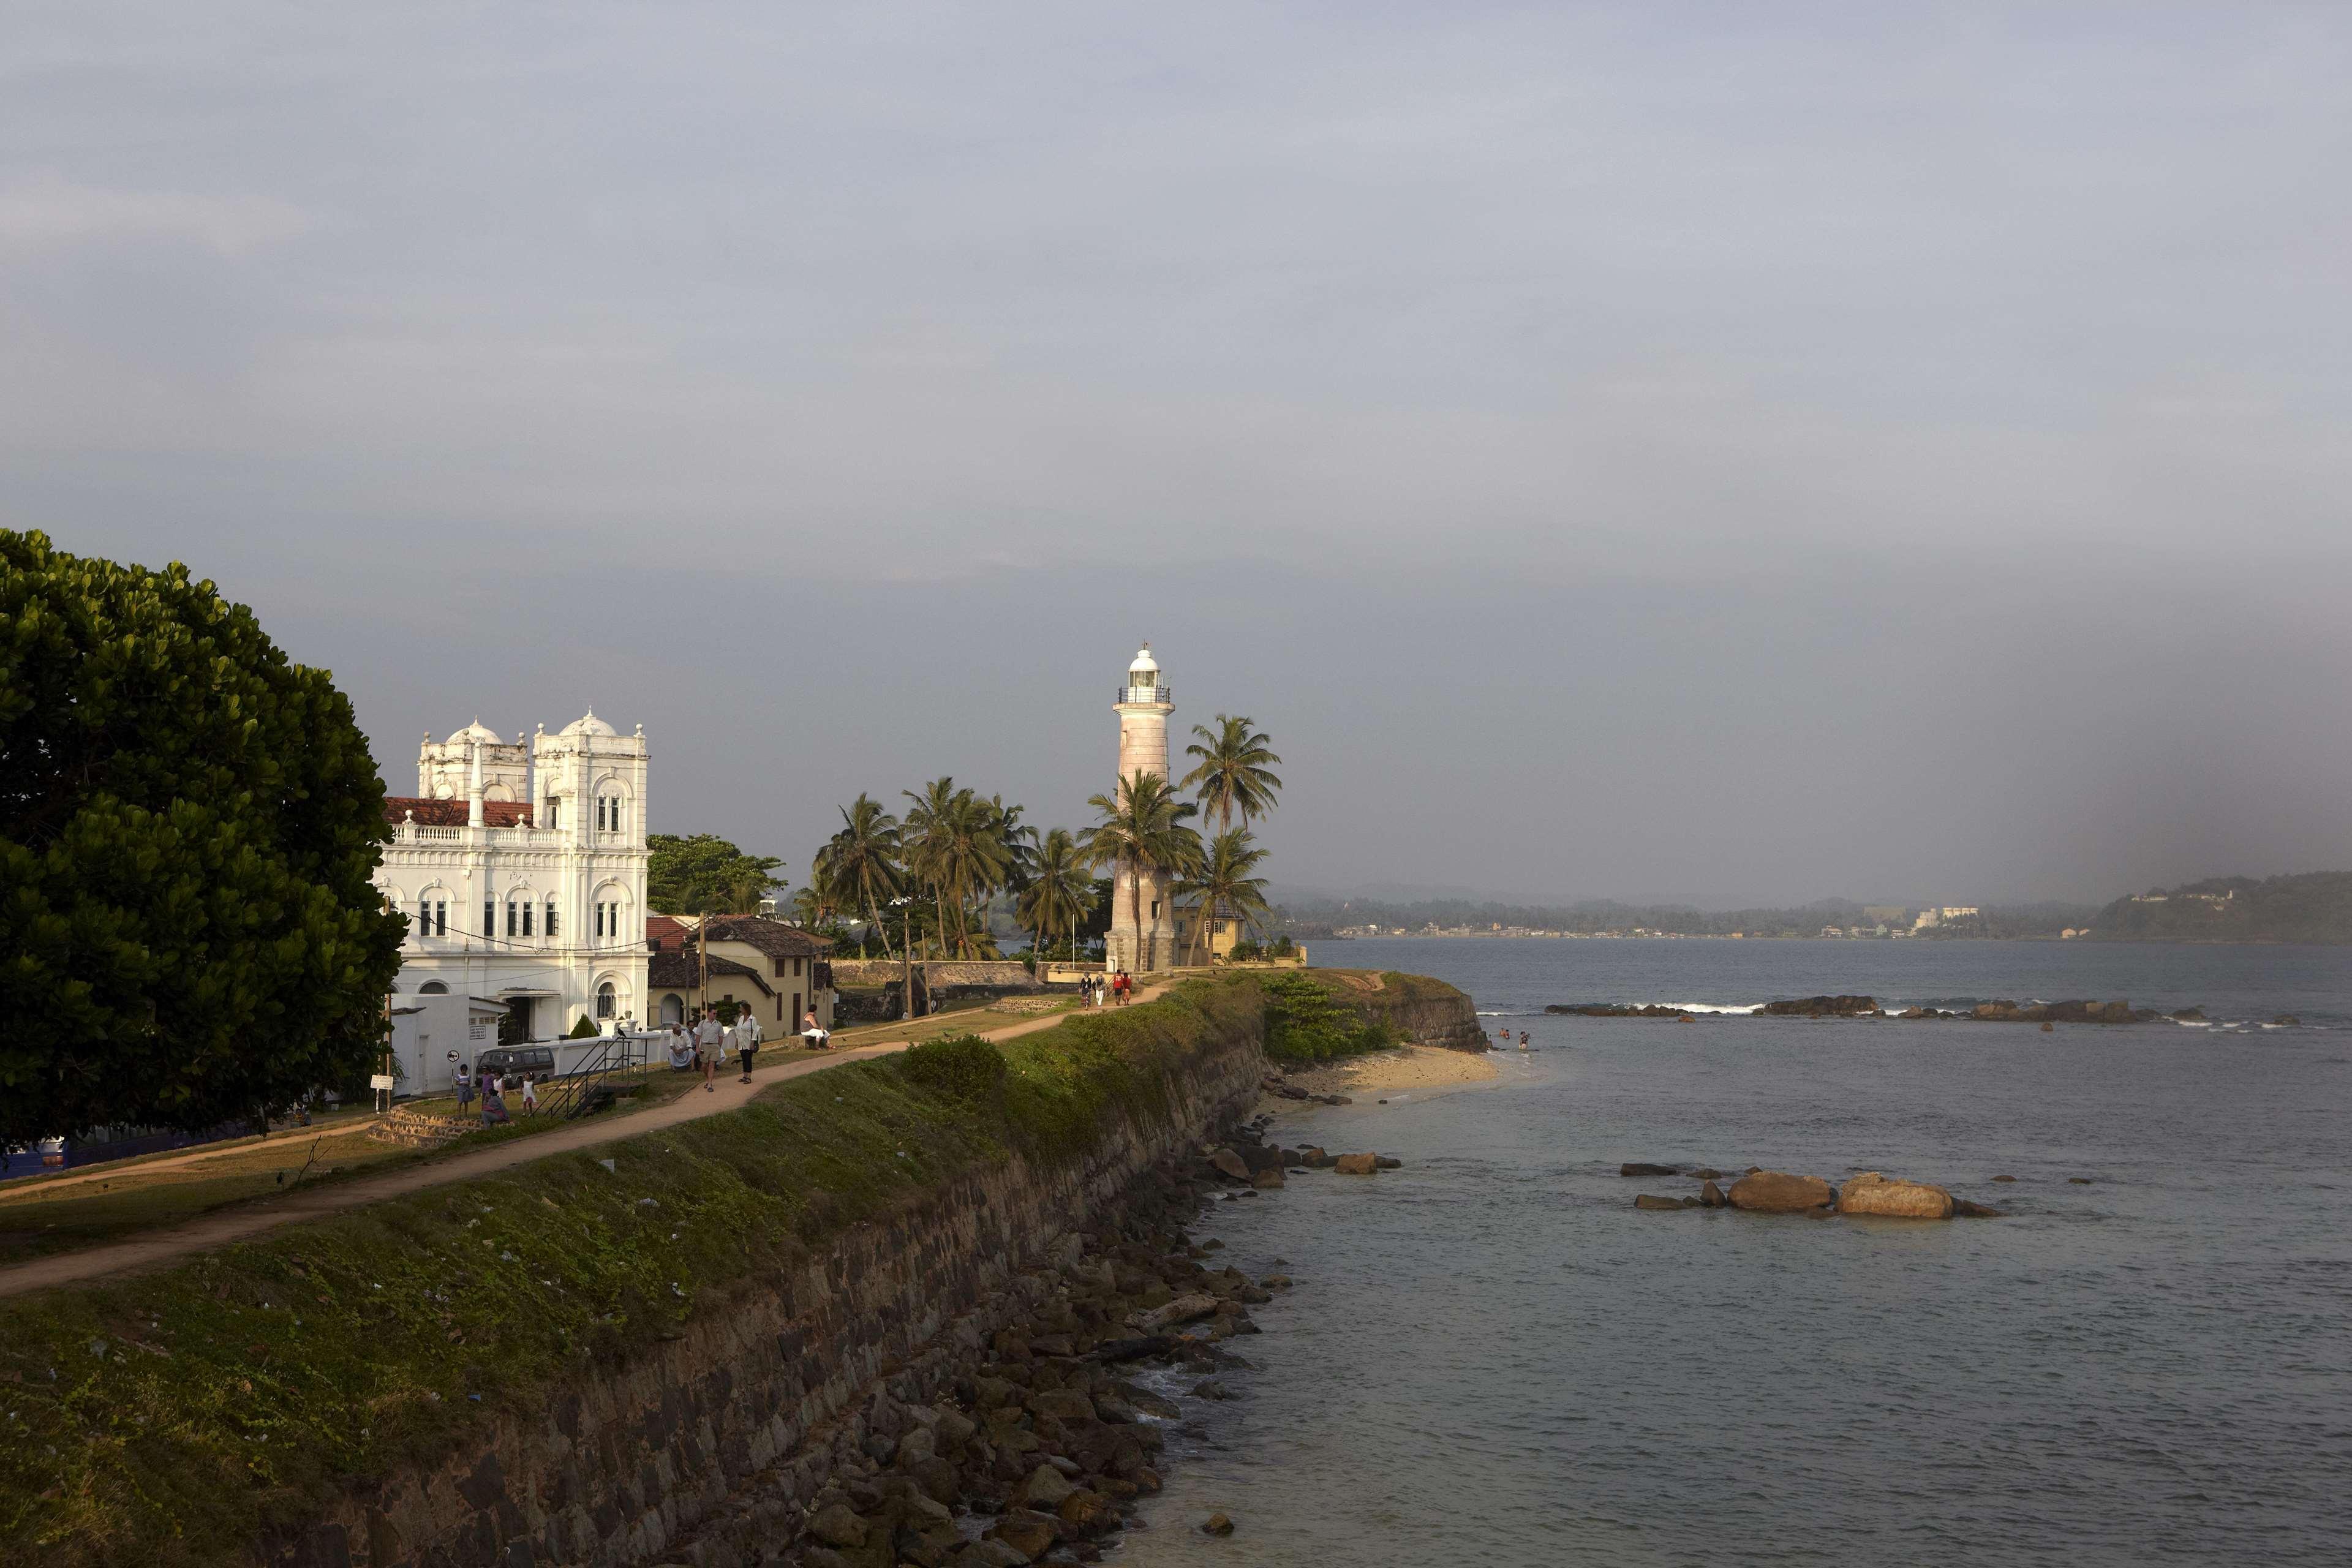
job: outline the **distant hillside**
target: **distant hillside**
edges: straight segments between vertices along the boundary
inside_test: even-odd
[[[2214,879],[2120,899],[2105,907],[2092,923],[2096,939],[2162,942],[2265,942],[2315,943],[2352,943],[2352,872],[2317,872],[2259,879],[2248,878]]]

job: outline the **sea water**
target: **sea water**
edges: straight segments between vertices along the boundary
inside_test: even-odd
[[[1328,944],[1317,962],[1436,974],[1471,992],[1494,1029],[1528,1030],[1533,1050],[1500,1053],[1494,1084],[1286,1117],[1281,1140],[1401,1155],[1404,1168],[1369,1178],[1304,1174],[1277,1194],[1217,1205],[1200,1231],[1253,1275],[1282,1268],[1300,1283],[1256,1313],[1266,1332],[1231,1342],[1256,1370],[1223,1375],[1233,1402],[1186,1400],[1161,1494],[1118,1552],[1129,1564],[2352,1563],[2352,950],[1963,942],[1392,941]],[[1635,1211],[1634,1194],[1696,1191],[1690,1179],[1619,1177],[1624,1161],[1772,1167],[1839,1179],[1861,1168],[1933,1182],[2009,1210],[2009,1218],[1937,1223]],[[1889,1003],[2086,998],[2207,1011],[2213,1027],[1770,1019],[1724,1014],[1699,1022],[1545,1016],[1548,1002],[1672,1002],[1729,1008],[1820,992],[1868,992]],[[1221,1541],[1196,1527],[1220,1510],[1239,1526]]]

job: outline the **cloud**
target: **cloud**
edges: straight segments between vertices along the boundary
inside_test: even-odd
[[[0,185],[0,257],[14,258],[82,246],[124,241],[186,243],[224,257],[238,257],[291,240],[311,226],[305,213],[283,201],[263,195],[210,195],[186,191],[109,189],[50,174]]]

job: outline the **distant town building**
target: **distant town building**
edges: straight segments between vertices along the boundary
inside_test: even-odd
[[[478,721],[437,742],[427,736],[419,752],[418,795],[387,797],[385,810],[394,831],[374,879],[381,895],[410,921],[392,1000],[395,1013],[405,997],[467,996],[497,1010],[497,1038],[505,1042],[562,1036],[583,1016],[604,1028],[643,1015],[646,994],[646,905],[647,747],[642,731],[625,737],[591,711],[552,737],[541,729],[527,742],[506,742]]]

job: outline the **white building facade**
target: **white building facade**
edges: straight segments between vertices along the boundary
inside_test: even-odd
[[[1107,966],[1139,973],[1175,964],[1179,938],[1173,894],[1164,875],[1122,857],[1115,866],[1106,956]],[[1147,642],[1132,662],[1114,704],[1120,724],[1118,781],[1111,798],[1120,798],[1120,789],[1139,773],[1155,775],[1171,784],[1168,726],[1173,696]]]
[[[419,995],[452,994],[495,1002],[503,1009],[498,1035],[506,1041],[562,1037],[584,1016],[602,1029],[646,1016],[646,745],[642,730],[625,737],[592,712],[551,736],[540,729],[527,741],[506,742],[478,722],[420,749],[418,795],[386,799],[394,832],[374,880],[388,903],[410,920],[392,1005]]]

